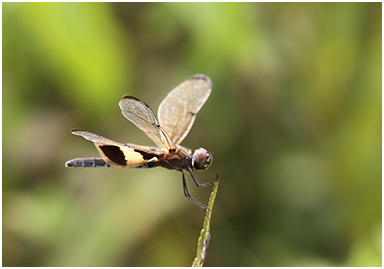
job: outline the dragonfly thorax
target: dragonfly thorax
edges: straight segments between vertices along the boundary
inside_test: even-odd
[[[197,170],[205,170],[211,165],[212,161],[212,157],[210,153],[205,149],[204,148],[200,148],[195,150],[192,156],[191,163],[192,163],[192,167]]]

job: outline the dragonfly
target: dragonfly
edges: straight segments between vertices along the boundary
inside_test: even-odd
[[[72,134],[82,137],[89,141],[93,142],[101,157],[71,159],[64,164],[68,167],[117,167],[142,168],[163,167],[168,169],[181,171],[183,187],[185,197],[203,209],[207,209],[207,207],[192,197],[189,192],[185,174],[189,173],[197,187],[204,187],[215,184],[215,181],[200,183],[195,179],[192,170],[206,170],[213,162],[212,154],[202,147],[193,151],[180,145],[191,129],[197,114],[207,100],[212,90],[212,82],[208,76],[201,74],[196,74],[183,82],[170,91],[160,104],[158,110],[158,119],[148,105],[140,100],[130,95],[124,95],[120,101],[119,106],[124,117],[134,124],[152,140],[156,146],[149,146],[126,143],[121,143],[111,139],[86,131],[75,129],[71,129]]]

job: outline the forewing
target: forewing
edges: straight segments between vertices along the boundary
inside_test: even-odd
[[[124,116],[146,134],[160,149],[169,150],[174,148],[174,145],[168,134],[164,130],[159,124],[159,123],[152,111],[145,103],[132,96],[128,95],[124,95],[122,99],[120,100],[119,105]]]
[[[165,152],[156,147],[141,146],[133,144],[124,144],[104,137],[96,134],[85,131],[74,129],[70,131],[75,135],[81,136],[90,141],[94,143],[96,147],[103,159],[106,163],[112,166],[137,167],[141,167],[145,166],[149,162],[157,162],[157,157]]]
[[[196,74],[179,85],[170,92],[168,94],[161,103],[158,110],[158,116],[160,124],[175,144],[180,144],[189,132],[193,124],[197,114],[208,98],[211,92],[212,86],[210,78],[201,74]]]

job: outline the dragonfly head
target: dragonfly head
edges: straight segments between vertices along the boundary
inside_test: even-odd
[[[192,167],[197,170],[205,170],[211,165],[212,161],[212,157],[210,153],[206,150],[204,148],[200,148],[195,150],[192,156]]]

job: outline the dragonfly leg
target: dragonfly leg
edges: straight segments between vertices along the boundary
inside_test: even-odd
[[[194,182],[197,187],[204,187],[216,184],[216,181],[211,181],[204,183],[199,183],[195,178],[193,175],[193,174],[190,170],[189,172]]]
[[[188,190],[188,188],[186,182],[184,171],[182,171],[182,178],[183,184],[184,194],[186,198],[194,203],[203,209],[206,210],[207,208],[206,206],[196,200],[192,197],[191,196]]]

